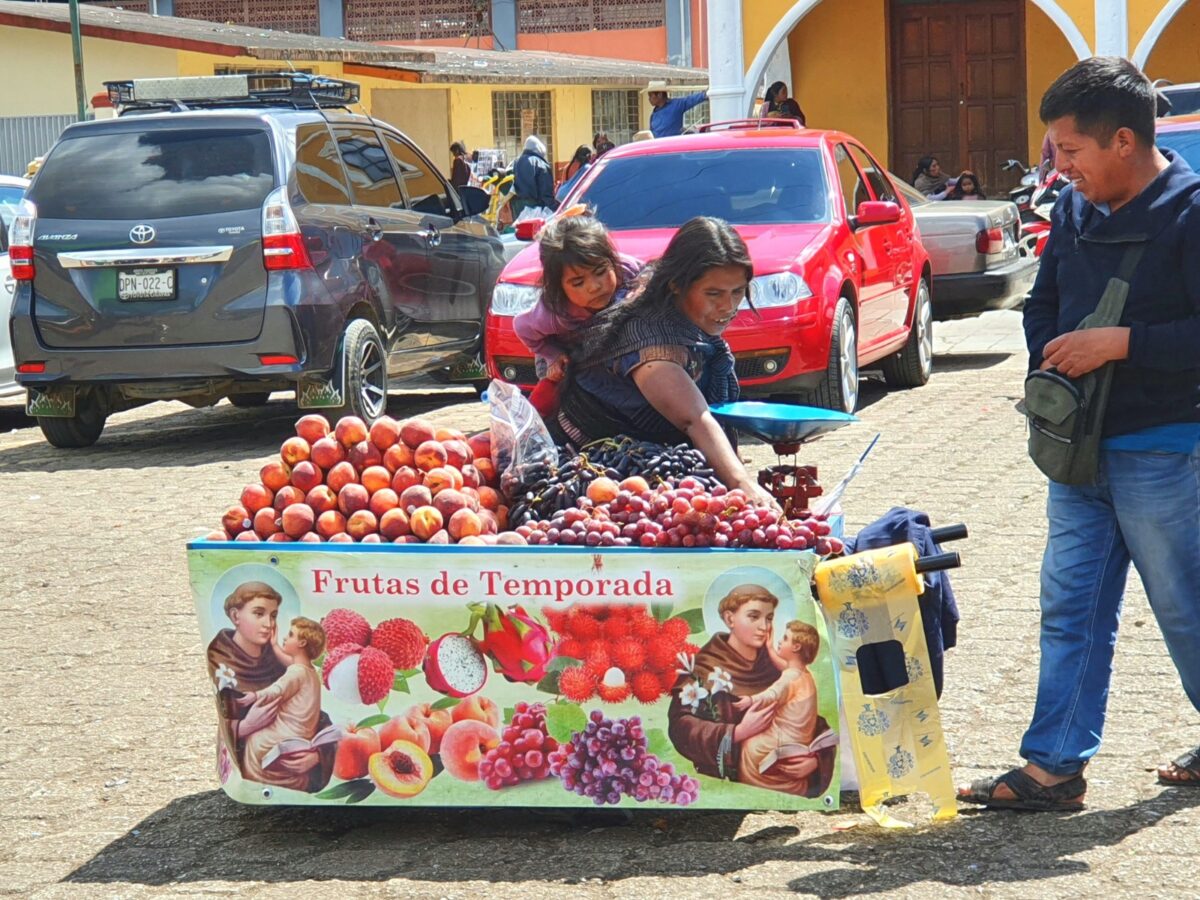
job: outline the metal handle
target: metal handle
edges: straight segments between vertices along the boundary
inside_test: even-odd
[[[368,218],[367,225],[367,230],[373,241],[378,241],[382,238],[383,230],[377,221],[372,218]]]
[[[956,540],[964,539],[968,537],[968,527],[961,523],[930,529],[930,536],[934,542],[940,544]]]
[[[961,558],[958,552],[952,551],[919,558],[915,564],[915,570],[919,573],[938,571],[961,567]]]
[[[440,232],[431,226],[426,230],[419,231],[418,234],[424,238],[430,247],[435,247],[440,245],[441,241],[441,237]]]

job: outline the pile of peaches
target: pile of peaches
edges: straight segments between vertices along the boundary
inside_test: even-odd
[[[220,528],[207,536],[207,540],[463,544],[527,543],[523,537],[507,530],[508,509],[496,488],[497,474],[490,453],[490,435],[486,432],[470,437],[455,429],[438,427],[419,417],[400,422],[385,415],[369,426],[359,417],[343,417],[333,427],[323,415],[304,415],[296,424],[296,436],[284,440],[278,457],[261,468],[259,482],[245,486],[238,503],[224,513]]]

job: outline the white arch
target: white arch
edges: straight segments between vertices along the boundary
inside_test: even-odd
[[[747,72],[743,85],[743,106],[749,114],[756,95],[758,84],[762,78],[770,59],[779,45],[788,35],[799,21],[821,2],[821,0],[798,0],[769,33],[758,50]]]
[[[1058,27],[1067,39],[1072,49],[1080,61],[1093,55],[1091,47],[1076,23],[1056,0],[1029,0],[1036,6],[1042,10]]]
[[[1170,0],[1157,15],[1149,28],[1140,41],[1134,53],[1132,61],[1140,68],[1144,68],[1153,49],[1167,27],[1188,0]]]
[[[748,113],[755,97],[758,85],[771,58],[781,41],[785,40],[799,21],[821,2],[821,0],[797,0],[765,38],[748,69],[743,85],[743,104]],[[1079,60],[1093,55],[1091,48],[1078,26],[1056,0],[1029,0],[1046,14],[1062,32]],[[1161,31],[1186,0],[1171,0],[1169,7],[1175,8],[1160,27],[1159,20],[1166,14],[1166,10],[1156,19],[1147,35],[1156,39]]]

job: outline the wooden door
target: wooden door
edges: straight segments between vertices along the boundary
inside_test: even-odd
[[[1010,157],[1027,163],[1024,24],[1024,0],[957,0],[948,3],[925,0],[891,0],[892,101],[891,106],[891,166],[902,178],[910,179],[919,158],[928,155],[936,156],[951,177],[968,168],[977,173],[990,197],[1001,196],[1020,179],[1020,171],[1004,172],[1001,167]]]

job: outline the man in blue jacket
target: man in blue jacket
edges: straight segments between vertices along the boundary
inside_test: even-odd
[[[647,96],[653,109],[649,122],[649,129],[655,138],[680,135],[683,130],[683,118],[687,111],[707,100],[707,91],[697,92],[684,97],[671,99],[668,95],[665,82],[651,82],[648,87]]]
[[[1105,57],[1082,61],[1062,75],[1043,96],[1040,113],[1055,147],[1055,166],[1070,182],[1055,206],[1049,240],[1023,317],[1032,370],[1052,368],[1073,379],[1113,361],[1116,369],[1103,421],[1099,471],[1095,485],[1073,486],[1049,482],[1049,535],[1041,572],[1041,661],[1035,711],[1019,751],[1028,764],[997,777],[980,779],[959,793],[962,799],[994,807],[1058,810],[1081,808],[1087,786],[1081,771],[1100,746],[1124,585],[1130,562],[1136,566],[1189,700],[1200,710],[1200,180],[1181,157],[1155,147],[1155,92],[1146,77],[1125,59]],[[1129,245],[1145,243],[1118,327],[1074,330],[1094,310],[1109,279],[1115,276]],[[1200,786],[1199,747],[1158,770],[1160,782]]]
[[[546,158],[546,147],[534,134],[526,139],[523,152],[514,165],[513,199],[513,215],[518,216],[526,207],[546,207],[552,211],[557,208],[557,202],[554,196],[552,172]]]

